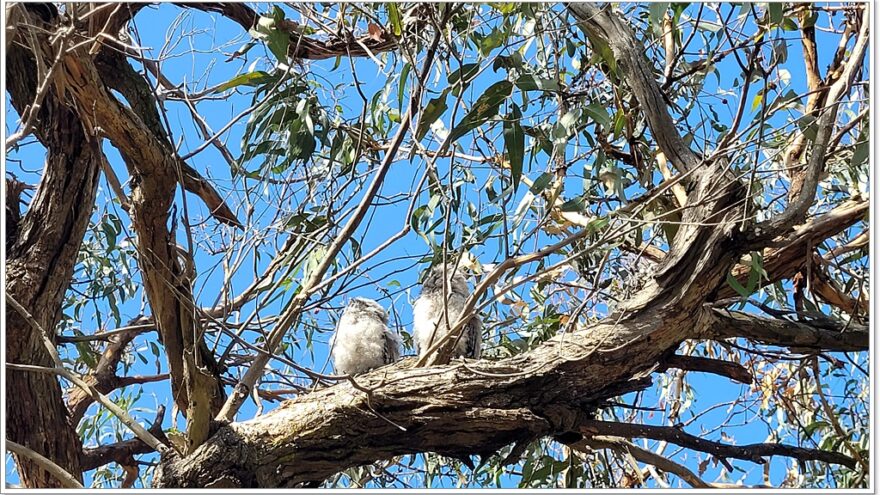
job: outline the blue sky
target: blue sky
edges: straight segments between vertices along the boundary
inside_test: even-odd
[[[146,8],[136,16],[137,36],[132,43],[151,49],[150,56],[157,58],[169,33],[194,32],[177,46],[171,47],[162,68],[164,76],[195,91],[229,80],[236,75],[256,69],[267,70],[271,54],[259,43],[242,59],[226,63],[225,59],[251,38],[237,25],[217,15],[192,11],[179,23],[172,22],[182,9],[168,4]],[[350,297],[363,296],[379,300],[385,307],[393,307],[392,319],[397,331],[408,332],[411,320],[410,303],[418,290],[412,287],[425,264],[417,262],[431,251],[426,241],[412,231],[388,250],[351,275],[352,288],[309,314],[322,331],[313,335],[315,345],[308,347],[309,333],[302,327],[288,337],[291,348],[288,356],[300,365],[330,373],[326,343],[338,310]],[[401,152],[381,191],[389,203],[375,208],[355,236],[365,254],[403,228],[409,199],[400,195],[411,190],[426,166],[421,159],[407,160]],[[292,206],[304,199],[301,191],[280,199],[278,193],[252,181],[246,185],[256,191],[245,197],[241,177],[233,178],[225,159],[212,145],[189,160],[189,164],[210,178],[239,216],[245,215],[248,202],[253,202],[255,211],[292,211]],[[199,275],[195,296],[202,306],[214,305],[224,277],[219,265],[224,254],[210,254],[204,247],[230,244],[232,236],[240,240],[242,234],[208,219],[206,229],[197,231],[196,265]],[[735,437],[738,444],[767,441],[768,430],[777,425],[765,423],[761,413],[718,408],[707,413],[687,429],[694,435],[708,430],[707,438]],[[351,64],[330,59],[309,64],[309,77],[327,88],[342,84],[337,94],[344,119],[357,119],[363,102],[351,83]],[[689,373],[687,382],[697,393],[693,398],[693,411],[748,395],[747,387],[713,375]],[[353,61],[363,93],[370,99],[389,81],[388,106],[397,110],[398,74],[404,62],[391,60],[383,73],[369,57]],[[254,103],[248,89],[216,101],[199,102],[198,109],[214,132],[221,128],[233,117]],[[187,107],[179,102],[167,102],[165,110],[181,156],[203,144]],[[704,90],[707,99],[716,98],[718,87],[733,91],[726,104],[719,102],[713,106],[722,119],[736,111],[737,95],[733,80],[741,71],[730,57],[717,65],[718,77],[709,74]],[[127,389],[123,395],[135,398],[132,411],[145,422],[151,422],[155,408],[162,403],[171,409],[168,381]],[[44,154],[38,145],[28,145],[13,154],[6,167],[26,183],[37,183]],[[231,279],[233,293],[251,284],[254,274],[267,266],[275,249],[264,245],[260,259],[245,254],[244,268]],[[106,302],[100,301],[85,310],[76,325],[86,333],[117,326],[108,318]],[[157,360],[149,350],[157,335],[149,332],[134,342],[148,362],[134,361],[126,372],[131,375],[157,373]],[[494,72],[489,67],[471,84],[465,102],[478,97],[489,85],[504,78],[503,71]],[[744,472],[732,472],[730,482],[762,483],[762,466],[744,462],[732,463]],[[504,259],[500,242],[490,242],[470,252],[484,265]],[[235,157],[239,157],[246,117],[221,137]],[[527,152],[524,174],[533,179],[549,168],[547,155],[540,154],[531,161]],[[828,65],[836,43],[830,43],[831,35],[819,32],[818,41],[821,69]],[[142,312],[141,293],[121,305],[122,323]],[[783,33],[790,61],[803,59],[797,32]],[[185,200],[193,224],[207,218],[205,209],[196,197],[188,195]],[[265,218],[255,222],[248,239],[279,229],[277,219]],[[123,182],[128,175],[118,153],[108,142],[103,146],[114,169]],[[805,92],[802,63],[791,64],[791,89],[798,93]],[[584,179],[571,170],[565,192],[569,198],[584,192]],[[464,138],[457,145],[467,154],[490,153],[485,143]],[[779,458],[772,460],[771,481],[778,485],[791,461]],[[484,184],[492,173],[486,165],[476,165],[471,168],[477,185]],[[471,186],[465,199],[482,208],[487,202],[480,188]],[[445,72],[430,76],[428,90],[443,90],[447,85]],[[106,429],[102,442],[113,442],[115,435],[130,436],[121,425]],[[643,393],[642,405],[656,406],[658,389],[654,387]],[[238,419],[252,418],[258,407],[248,400],[239,412]],[[737,427],[723,432],[711,430],[733,414]],[[266,306],[265,314],[276,314],[290,294]],[[97,204],[108,203],[112,194],[103,180]],[[18,118],[7,104],[7,133],[13,130]],[[588,146],[581,138],[578,149],[570,145],[566,155],[570,160]],[[524,197],[528,188],[522,186],[509,203],[512,210]],[[7,482],[17,482],[11,460],[7,455]],[[443,177],[450,171],[450,159],[436,162]],[[539,233],[528,246],[543,245],[551,238]],[[662,425],[662,412],[639,419]],[[109,209],[127,225],[127,214],[117,206]],[[713,479],[723,467],[710,465],[705,479]],[[698,461],[692,453],[683,462],[696,471]],[[516,486],[514,477],[504,476],[502,486]],[[626,191],[628,199],[636,196],[640,189],[635,185]],[[318,90],[322,101],[331,101],[333,93]],[[179,242],[185,247],[187,240],[182,228],[177,229]],[[783,126],[784,118],[781,114],[767,124]],[[242,320],[256,307],[251,303],[243,308]],[[182,420],[174,424],[167,413],[166,426],[184,427]],[[423,142],[432,149],[437,147],[430,134]],[[424,192],[415,205],[427,204],[429,197]],[[224,336],[218,345],[221,352],[230,341]],[[742,122],[749,123],[755,114],[749,111]],[[690,124],[700,125],[699,115],[693,115]],[[527,119],[540,107],[532,103]],[[748,102],[761,87],[753,85]],[[528,301],[531,296],[524,289],[519,295]],[[442,117],[448,130],[450,113]],[[525,55],[534,56],[536,49],[533,45]],[[96,223],[104,213],[100,208],[95,215]],[[178,194],[178,207],[182,209],[184,199]],[[462,179],[461,169],[456,167],[456,177]],[[288,9],[288,18],[298,18]],[[93,405],[86,417],[98,409]],[[264,413],[274,405],[266,403]],[[789,444],[797,439],[783,438]]]

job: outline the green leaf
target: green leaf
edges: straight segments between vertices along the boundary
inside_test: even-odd
[[[804,427],[804,431],[806,435],[810,436],[817,430],[822,428],[826,428],[830,427],[830,423],[823,421],[816,421],[809,424]]]
[[[524,91],[532,91],[536,90],[547,91],[559,91],[559,86],[557,81],[550,79],[537,77],[531,74],[524,74],[518,78],[515,84],[518,88]]]
[[[594,54],[594,59],[596,56],[600,60],[604,61],[608,66],[612,74],[617,74],[617,65],[615,56],[609,44],[603,39],[597,36],[593,36],[589,33],[585,31],[585,33],[590,41]]]
[[[746,288],[742,286],[739,282],[732,274],[728,273],[726,278],[727,282],[741,297],[746,298],[751,294]]]
[[[399,109],[403,112],[404,94],[405,90],[408,79],[409,74],[412,68],[411,64],[407,63],[403,66],[398,86],[398,101]]]
[[[548,187],[552,181],[554,176],[552,174],[545,172],[540,175],[534,182],[530,190],[533,194],[538,195]]]
[[[278,27],[285,18],[283,11],[275,5],[271,17],[263,16],[259,19],[255,30],[258,38],[259,37],[267,40],[267,46],[279,62],[287,62],[287,56],[290,39],[289,34],[278,29]]]
[[[248,73],[241,74],[218,86],[215,92],[218,93],[231,89],[238,86],[257,86],[264,83],[272,81],[275,77],[268,73],[263,71],[256,71]]]
[[[870,149],[869,144],[867,141],[860,143],[854,148],[853,153],[850,164],[851,167],[859,167],[866,162],[869,156],[869,151]]]
[[[101,226],[108,244],[108,247],[111,251],[116,245],[116,241],[118,233],[115,229],[112,223],[105,219],[102,223]]]
[[[396,3],[388,3],[389,15],[389,20],[391,24],[394,35],[399,37],[402,32],[402,20],[401,15]]]
[[[751,262],[749,275],[746,287],[746,290],[749,295],[755,292],[762,277],[767,275],[763,268],[763,258],[761,254],[757,252],[751,252]]]
[[[594,103],[583,107],[583,111],[596,122],[603,127],[607,127],[611,124],[611,120],[605,107],[597,103]]]
[[[610,221],[608,217],[601,217],[592,220],[588,223],[586,228],[590,232],[596,232],[604,228],[609,225]]]
[[[483,57],[487,57],[491,52],[493,50],[499,47],[503,44],[507,37],[505,33],[497,28],[493,28],[492,32],[488,36],[483,37],[477,42],[480,55]]]
[[[783,21],[781,26],[784,31],[795,31],[799,30],[799,28],[796,22],[790,18],[785,18]]]
[[[433,124],[447,109],[446,99],[448,90],[445,90],[441,95],[429,101],[425,108],[421,113],[416,134],[416,140],[419,141],[424,138],[431,124]]]
[[[771,25],[779,25],[783,20],[783,12],[784,4],[780,2],[773,2],[768,4],[769,18]]]
[[[521,111],[518,105],[512,103],[512,110],[505,121],[503,131],[505,147],[510,165],[514,193],[517,189],[521,179],[523,165],[524,147],[524,133],[520,123],[522,116]]]
[[[585,202],[583,197],[578,197],[564,203],[560,206],[560,210],[564,212],[583,212],[584,210]]]
[[[467,85],[479,70],[479,64],[475,63],[467,63],[469,64],[464,64],[458,69],[449,74],[447,80],[450,86],[460,82],[463,85]]]
[[[763,99],[763,92],[759,91],[755,96],[753,100],[751,111],[754,112],[761,106]]]
[[[503,68],[507,70],[512,69],[521,69],[524,63],[521,55],[518,51],[506,56],[504,55],[500,55],[496,57],[492,67],[493,72],[497,72],[499,68]]]
[[[653,2],[649,4],[649,17],[653,32],[658,36],[662,35],[663,29],[663,20],[669,6],[669,2]]]
[[[451,130],[449,138],[452,143],[466,133],[478,127],[483,124],[491,118],[497,115],[500,104],[510,96],[513,86],[512,82],[506,81],[500,81],[489,87],[475,102],[474,106],[462,120]]]

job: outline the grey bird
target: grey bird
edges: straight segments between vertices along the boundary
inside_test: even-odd
[[[429,270],[422,285],[420,294],[413,306],[414,323],[413,328],[413,336],[419,356],[423,355],[436,343],[450,333],[451,326],[454,326],[463,310],[469,291],[465,277],[461,271],[448,266],[446,270],[447,281],[446,286],[448,297],[444,300],[444,269],[441,264]],[[452,357],[462,357],[479,359],[481,355],[482,333],[482,323],[478,316],[474,316],[467,324],[454,349]],[[444,318],[444,305],[448,314]]]
[[[356,375],[398,360],[400,356],[400,338],[387,327],[388,314],[380,304],[371,299],[356,297],[351,300],[343,312],[331,342],[331,354],[336,372],[340,374]]]

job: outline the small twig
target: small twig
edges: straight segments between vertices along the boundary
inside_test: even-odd
[[[376,411],[372,405],[371,400],[373,394],[373,390],[364,387],[357,383],[357,381],[350,375],[345,375],[345,377],[352,385],[356,389],[366,394],[367,406],[370,411],[378,417],[393,426],[404,432],[408,432],[406,428],[398,424]]]
[[[721,460],[728,458],[740,459],[762,464],[767,462],[766,457],[777,455],[790,457],[805,461],[809,460],[837,464],[855,468],[857,460],[837,452],[805,448],[777,443],[763,443],[743,445],[729,445],[695,436],[675,427],[650,425],[605,421],[588,420],[583,422],[581,432],[586,436],[603,435],[607,434],[627,438],[637,437],[655,440],[664,440],[686,448],[711,454]]]

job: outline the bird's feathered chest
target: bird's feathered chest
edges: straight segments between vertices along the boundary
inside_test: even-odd
[[[452,323],[458,317],[464,306],[466,296],[458,292],[450,292],[447,298],[444,299],[442,290],[424,291],[414,303],[413,308],[414,318],[417,322],[427,320],[435,320],[442,317],[444,313],[445,308],[449,317]]]

